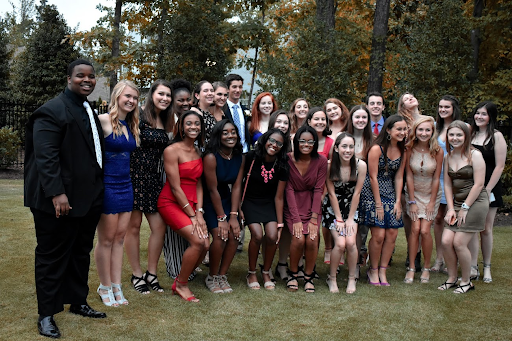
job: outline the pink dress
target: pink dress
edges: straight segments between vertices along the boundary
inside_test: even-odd
[[[284,211],[284,217],[290,232],[293,232],[293,223],[301,222],[304,224],[303,233],[307,235],[307,224],[310,219],[313,212],[318,214],[318,222],[321,223],[321,199],[324,187],[327,171],[327,160],[322,154],[317,158],[312,159],[305,174],[301,175],[293,162],[290,152],[288,161],[290,169],[288,181],[286,187],[286,203]]]

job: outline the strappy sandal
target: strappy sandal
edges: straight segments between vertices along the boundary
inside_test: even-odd
[[[390,283],[388,282],[384,282],[380,281],[380,274],[379,277],[380,286],[390,286]],[[385,270],[389,267],[379,266],[379,270],[381,269],[385,269]]]
[[[276,283],[276,279],[275,279],[273,274],[269,269],[269,274],[270,280],[274,283]],[[259,264],[260,269],[263,273],[264,267],[264,265],[263,264]]]
[[[474,290],[475,288],[471,281],[468,283],[464,285],[458,285],[456,289],[453,292],[456,294],[462,294],[466,293],[471,290]]]
[[[408,284],[412,284],[414,280],[414,273],[412,278],[405,277],[403,281],[404,283]],[[411,272],[416,273],[416,269],[414,268],[412,268],[408,267],[407,269],[407,273]]]
[[[330,293],[338,293],[339,291],[336,280],[336,276],[331,276],[329,273],[327,276],[326,282],[328,286]]]
[[[430,271],[433,272],[442,272],[444,268],[444,262],[442,259],[441,261],[437,260],[436,261],[433,267],[431,267]]]
[[[182,285],[187,285],[188,283],[188,281],[183,282],[178,280],[176,277],[171,288],[173,296],[174,295],[176,295],[185,300],[189,302],[197,303],[201,301],[195,297],[193,293],[191,294],[193,295],[187,298],[186,298],[180,294],[177,290],[177,283],[181,284]]]
[[[146,283],[150,286],[152,290],[159,292],[164,292],[164,290],[160,285],[156,274],[152,274],[148,271],[147,270],[143,277]],[[149,281],[149,276],[152,276],[152,279],[150,280]]]
[[[140,277],[138,277],[132,274],[131,281],[132,284],[135,290],[142,294],[149,294],[150,292],[149,288],[144,278],[144,275]]]
[[[352,294],[356,292],[356,287],[355,289],[357,280],[355,277],[356,276],[350,276],[349,274],[348,279],[348,280],[346,292],[348,294]],[[354,288],[353,290],[349,290],[349,284],[352,279],[354,282]]]
[[[129,303],[129,302],[124,296],[121,288],[121,284],[111,283],[112,287],[112,290],[117,289],[119,289],[117,291],[113,292],[113,294],[116,300],[119,305],[128,305]]]
[[[378,271],[378,268],[372,268],[370,267],[367,271],[367,280],[368,284],[375,286],[381,286],[380,281],[378,282],[372,282],[370,276],[370,271]]]
[[[315,289],[313,281],[314,277],[313,278],[313,273],[309,274],[304,273],[304,291],[307,293],[314,293],[315,291]],[[305,287],[309,284],[310,284],[314,287]]]
[[[288,279],[288,264],[286,263],[282,263],[278,262],[275,269],[275,277],[279,277],[280,278],[284,281],[287,281]],[[286,275],[284,277],[281,272],[280,270],[279,272],[279,268],[283,268],[284,267]]]
[[[275,284],[272,280],[264,282],[264,288],[268,290],[274,290],[275,288]],[[270,276],[270,271],[265,271],[262,269],[261,271],[262,275],[266,275]]]
[[[248,273],[246,277],[247,282],[247,286],[251,289],[254,290],[259,290],[260,288],[260,283],[259,285],[258,281],[254,282],[249,282],[249,276],[252,274],[256,274],[256,271],[252,271],[248,270]]]
[[[105,306],[114,307],[118,307],[119,303],[115,300],[114,295],[112,291],[112,287],[109,287],[102,285],[101,282],[97,290],[98,295],[99,295],[102,302]],[[101,294],[100,290],[108,291],[104,294]]]
[[[483,282],[488,284],[491,283],[492,283],[492,278],[490,272],[491,265],[490,263],[488,264],[485,263],[483,264],[484,272]],[[488,269],[488,276],[486,276],[486,269]]]
[[[430,273],[431,269],[427,268],[422,268],[422,272],[427,272],[429,273],[429,277],[420,277],[420,283],[429,283],[430,279]]]
[[[457,278],[454,282],[450,282],[446,281],[441,285],[438,288],[438,290],[445,291],[449,289],[457,286]]]
[[[287,290],[290,292],[294,292],[298,291],[298,282],[297,273],[299,272],[293,272],[290,270],[288,270],[288,277],[286,285],[287,285]],[[296,283],[291,283],[291,282],[295,282]]]
[[[304,266],[302,265],[300,266],[298,266],[298,270],[296,274],[297,279],[299,279],[303,280],[304,278]]]

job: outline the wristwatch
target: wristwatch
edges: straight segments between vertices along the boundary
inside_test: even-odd
[[[217,217],[217,219],[219,222],[223,222],[227,220],[227,215],[225,215],[221,217]]]
[[[196,212],[200,212],[200,213],[204,214],[205,212],[203,208],[198,208],[197,207]]]
[[[463,204],[462,202],[461,209],[464,210],[468,210],[470,209],[470,205],[469,207],[465,202]]]

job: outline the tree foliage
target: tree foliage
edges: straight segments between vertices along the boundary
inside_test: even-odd
[[[18,76],[15,78],[15,96],[19,99],[31,103],[43,103],[57,95],[62,90],[66,83],[66,74],[68,64],[79,56],[77,52],[69,40],[70,29],[54,5],[43,5],[37,7],[38,15],[37,25],[27,42],[26,47],[16,62],[15,69]]]
[[[10,66],[9,68],[10,52],[7,47],[9,40],[6,28],[6,24],[4,20],[0,20],[0,99],[8,99],[10,90],[9,84]]]

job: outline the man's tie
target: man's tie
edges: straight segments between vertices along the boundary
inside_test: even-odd
[[[374,129],[373,133],[376,135],[380,134],[379,133],[378,126],[380,124],[376,123],[374,125]]]
[[[83,105],[86,110],[88,114],[91,126],[95,148],[97,162],[101,169],[102,167],[102,154],[100,140],[96,124],[91,107],[87,101],[86,100],[83,104]]]
[[[237,127],[238,128],[241,140],[241,141],[245,141],[245,136],[244,126],[243,128],[238,114],[238,110],[239,106],[236,104],[235,103],[232,107],[233,115],[233,121]]]

